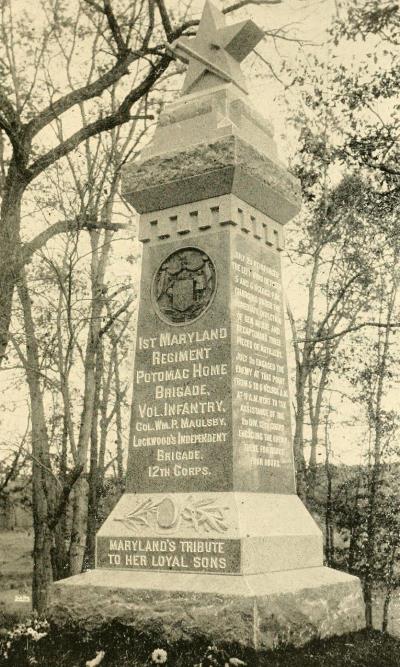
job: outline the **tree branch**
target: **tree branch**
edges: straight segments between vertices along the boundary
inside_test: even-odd
[[[102,7],[97,3],[93,0],[85,0],[85,3],[93,7],[100,13],[104,13],[104,11]]]
[[[105,325],[100,329],[99,333],[99,337],[102,337],[111,327],[120,315],[127,310],[127,309],[132,302],[132,298],[129,298],[109,319]]]
[[[0,494],[4,492],[9,482],[13,480],[14,474],[16,473],[19,459],[21,455],[25,440],[26,433],[18,449],[15,454],[12,462],[7,472],[6,473],[4,478],[0,485]]]
[[[22,156],[23,151],[19,133],[22,126],[18,117],[17,113],[12,104],[7,98],[3,91],[0,90],[0,109],[2,113],[0,117],[0,127],[7,134],[16,155]]]
[[[5,119],[0,116],[0,130],[4,131],[14,150],[17,155],[21,153],[21,148],[15,133],[9,124]],[[3,170],[3,175],[5,180],[4,168]],[[4,167],[4,164],[1,165]]]
[[[150,71],[143,81],[134,89],[128,93],[115,112],[103,118],[99,118],[95,121],[83,127],[63,142],[36,160],[28,169],[28,182],[32,181],[36,177],[49,166],[78,147],[81,142],[100,133],[114,128],[125,123],[134,118],[130,113],[131,107],[144,95],[149,91],[167,68],[172,58],[168,54],[164,54],[156,65],[151,65]]]
[[[363,274],[358,273],[353,276],[348,281],[339,292],[336,298],[326,314],[324,318],[318,328],[316,335],[316,340],[325,340],[320,335],[323,329],[327,323],[330,317],[344,297],[347,291],[352,284]]]
[[[41,249],[50,239],[59,234],[82,229],[89,230],[100,230],[117,231],[128,228],[130,224],[122,223],[111,223],[99,222],[94,219],[83,219],[78,218],[71,220],[62,220],[55,223],[41,232],[31,241],[24,244],[22,251],[22,264],[28,263],[35,252]]]
[[[288,302],[286,304],[286,309],[290,324],[292,331],[292,336],[294,348],[296,365],[297,368],[300,368],[301,362],[299,343],[297,336],[297,330],[292,310]]]
[[[358,325],[352,326],[335,333],[329,335],[323,336],[322,335],[317,338],[298,340],[297,343],[304,342],[312,342],[316,343],[331,340],[343,336],[348,333],[354,332],[366,327],[370,327],[385,328],[393,329],[400,328],[400,322],[394,323],[367,322],[363,322]]]
[[[113,464],[117,459],[117,456],[115,456],[104,466],[103,470],[104,474]]]
[[[35,116],[25,127],[25,133],[27,138],[31,139],[41,130],[47,125],[74,106],[88,100],[101,95],[104,91],[117,82],[124,76],[129,74],[129,66],[134,62],[148,53],[146,46],[145,48],[135,51],[129,51],[125,48],[123,55],[120,55],[114,66],[104,74],[94,81],[68,93],[49,105]]]
[[[223,14],[228,14],[240,9],[246,6],[251,5],[255,5],[259,6],[264,5],[277,5],[282,3],[282,0],[239,0],[239,1],[221,10]],[[170,42],[175,40],[181,36],[184,32],[190,28],[195,27],[199,25],[200,21],[199,19],[195,19],[186,21],[180,26],[172,32]],[[269,34],[267,31],[265,34]]]
[[[83,464],[79,464],[70,472],[64,485],[61,493],[57,508],[52,513],[52,517],[48,524],[50,530],[53,530],[56,526],[60,518],[63,514],[69,499],[69,497],[74,485],[81,475],[84,468]]]
[[[110,0],[104,0],[104,13],[106,16],[109,27],[118,49],[118,54],[124,57],[127,53],[129,51],[127,46],[123,39],[121,31],[111,5]]]
[[[150,41],[151,36],[153,32],[155,23],[154,20],[154,0],[148,0],[149,8],[149,22],[145,37],[143,41],[143,47],[144,49],[148,48],[148,45]]]
[[[257,57],[267,66],[274,77],[283,87],[286,90],[288,87],[288,85],[284,83],[284,82],[278,75],[275,71],[271,63],[264,58],[260,53],[258,50],[254,49],[254,52]]]
[[[164,30],[168,40],[169,41],[173,34],[172,26],[166,6],[164,0],[155,0],[160,14]]]
[[[400,174],[400,169],[395,169],[394,167],[390,167],[384,164],[361,157],[359,157],[359,162],[375,170],[381,171],[390,175],[399,176]],[[343,149],[343,153],[354,160],[354,155],[350,150]]]
[[[14,124],[19,123],[19,119],[16,111],[14,107],[5,94],[1,89],[0,91],[0,107],[2,111],[5,115],[9,123]]]
[[[373,169],[379,170],[387,174],[396,176],[400,176],[400,169],[398,169],[392,168],[384,164],[380,163],[372,162],[368,160],[365,160],[364,163],[369,167]]]
[[[282,4],[282,0],[239,0],[239,1],[223,9],[221,13],[227,14],[233,12],[242,8],[249,5],[275,5]]]

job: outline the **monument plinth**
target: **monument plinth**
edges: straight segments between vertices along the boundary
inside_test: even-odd
[[[126,492],[97,534],[97,570],[56,584],[53,610],[91,621],[100,599],[107,601],[106,617],[149,619],[162,618],[164,626],[188,632],[192,628],[221,640],[235,640],[269,647],[283,641],[300,644],[311,638],[360,629],[365,621],[359,579],[324,567],[321,532],[295,493],[280,257],[283,246],[283,227],[300,209],[299,183],[279,161],[270,124],[249,105],[239,64],[262,35],[250,20],[227,28],[221,14],[207,3],[196,39],[177,42],[176,53],[190,58],[183,98],[163,111],[152,141],[137,162],[127,165],[123,179],[123,196],[140,212],[139,237],[144,245],[133,386],[133,406]]]

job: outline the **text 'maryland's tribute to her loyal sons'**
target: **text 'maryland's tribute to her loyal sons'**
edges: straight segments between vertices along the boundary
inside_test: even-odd
[[[189,62],[181,98],[162,112],[153,138],[139,159],[125,166],[122,194],[140,214],[139,237],[143,244],[142,270],[133,384],[133,400],[126,491],[97,534],[97,570],[55,585],[64,605],[84,612],[94,588],[97,595],[122,601],[120,611],[131,609],[152,617],[152,592],[163,599],[163,623],[182,621],[188,604],[193,610],[189,621],[208,632],[220,608],[221,637],[225,640],[235,627],[235,640],[268,646],[284,640],[302,643],[308,637],[354,630],[363,626],[362,596],[358,579],[323,567],[322,534],[296,494],[291,429],[280,256],[283,245],[283,227],[300,209],[300,186],[278,158],[271,125],[250,106],[240,64],[264,35],[250,19],[227,26],[224,15],[207,1],[196,37],[179,39],[172,48],[176,56]]]

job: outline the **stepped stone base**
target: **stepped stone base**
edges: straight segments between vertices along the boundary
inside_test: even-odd
[[[149,572],[135,572],[95,570],[57,582],[52,587],[49,616],[58,625],[75,621],[90,630],[115,620],[137,628],[162,626],[165,637],[171,641],[202,635],[216,642],[236,642],[257,648],[274,648],[282,644],[302,645],[314,638],[338,635],[362,629],[365,625],[363,600],[360,583],[356,577],[324,567],[310,568],[244,576]]]

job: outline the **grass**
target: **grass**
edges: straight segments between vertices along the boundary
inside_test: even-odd
[[[32,531],[20,530],[11,531],[0,531],[0,626],[8,625],[12,622],[17,622],[27,617],[31,610],[31,590],[33,537]],[[23,596],[29,599],[24,602],[17,600]]]

